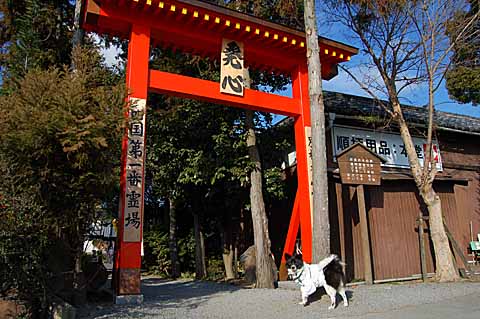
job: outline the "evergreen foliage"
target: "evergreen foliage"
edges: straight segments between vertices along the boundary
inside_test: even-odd
[[[81,254],[86,233],[90,225],[100,213],[108,198],[112,197],[118,182],[121,139],[124,126],[123,110],[126,93],[123,85],[118,85],[117,79],[101,66],[101,58],[95,50],[83,51],[79,49],[72,54],[77,67],[76,72],[55,68],[44,71],[36,69],[29,70],[23,79],[18,79],[18,90],[0,97],[0,167],[3,178],[0,184],[0,213],[5,221],[0,226],[0,264],[1,295],[14,289],[22,296],[32,300],[32,304],[38,304],[45,308],[56,291],[48,283],[55,271],[49,260],[53,252],[59,253],[51,248],[59,240],[66,249],[65,266],[62,270],[73,270],[73,258]]]
[[[45,69],[54,66],[59,67],[70,64],[71,45],[70,40],[71,34],[70,27],[72,26],[74,5],[68,0],[0,0],[0,19],[1,23],[0,32],[0,61],[4,90],[12,86],[30,70],[37,68]]]
[[[463,41],[455,45],[455,51],[451,59],[452,64],[446,75],[446,86],[450,96],[458,101],[462,103],[472,103],[475,105],[480,104],[480,19],[476,19],[478,20],[470,27],[468,33],[471,35]],[[462,21],[467,18],[479,13],[480,8],[480,4],[478,0],[469,0],[470,8],[469,12],[459,12],[456,18],[450,22],[449,29],[449,35],[452,39],[457,35],[463,25]]]

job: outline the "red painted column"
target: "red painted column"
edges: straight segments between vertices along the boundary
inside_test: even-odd
[[[304,261],[310,263],[312,259],[312,215],[311,211],[312,203],[311,193],[312,195],[311,172],[311,130],[310,109],[308,89],[308,74],[307,65],[300,65],[292,74],[292,84],[293,98],[298,100],[301,106],[301,115],[295,118],[294,126],[295,136],[298,181],[297,198],[299,202],[302,251]]]
[[[295,198],[295,199],[291,217],[288,230],[287,236],[285,242],[283,253],[281,259],[281,264],[284,264],[286,262],[285,255],[286,253],[292,255],[295,247],[296,238],[298,234],[299,227],[300,221],[298,191]]]
[[[120,187],[119,223],[115,261],[115,286],[116,296],[129,295],[140,295],[141,242],[143,235],[144,174],[145,150],[146,137],[145,132],[145,116],[148,85],[150,42],[150,30],[147,26],[132,25],[128,50],[128,57],[126,75],[127,87],[129,91],[128,99],[130,103],[125,115],[129,121],[122,143],[122,161]]]
[[[279,273],[279,280],[283,281],[287,280],[288,273],[286,267],[286,261],[285,254],[293,255],[294,247],[295,249],[295,244],[298,233],[300,221],[299,201],[298,192],[297,190],[291,217],[287,234],[283,251],[281,258]]]

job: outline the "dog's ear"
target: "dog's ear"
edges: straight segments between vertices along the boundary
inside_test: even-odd
[[[303,262],[303,255],[300,253],[295,253],[294,255],[294,259],[295,258],[299,260],[302,260]]]
[[[286,253],[284,254],[285,260],[286,260],[290,259],[292,256],[290,254]]]

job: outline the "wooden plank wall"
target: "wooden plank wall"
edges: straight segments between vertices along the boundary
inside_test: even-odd
[[[366,187],[366,200],[371,240],[373,272],[375,280],[409,277],[415,274],[420,274],[420,264],[418,235],[416,227],[416,220],[421,210],[427,216],[426,207],[422,207],[413,180],[385,180],[380,187]],[[442,206],[447,224],[468,260],[472,259],[468,254],[468,247],[470,240],[470,221],[472,221],[474,234],[480,233],[480,150],[477,137],[447,133],[438,135],[441,145],[442,159],[444,168],[443,175],[452,177],[451,181],[437,181],[435,187],[442,201]],[[360,228],[355,187],[340,184],[339,179],[329,176],[329,197],[332,251],[341,256],[346,263],[347,281],[363,278],[363,259],[360,237]],[[285,228],[289,220],[293,203],[293,197],[290,205],[283,204],[275,208],[270,221],[272,241],[272,247],[283,247],[285,233],[277,231]],[[427,224],[424,237],[427,251],[427,272],[434,272],[433,249]],[[328,167],[333,170],[338,167],[332,160],[332,152],[330,138],[328,138],[327,149]],[[290,192],[295,195],[296,175],[294,174],[286,179],[290,181]],[[457,259],[457,266],[464,268],[463,263]]]
[[[380,188],[372,186],[366,189],[366,202],[368,214],[374,276],[374,280],[402,278],[420,274],[420,263],[418,233],[416,222],[420,212],[427,216],[426,208],[420,206],[417,192],[413,181],[403,180],[384,181]],[[338,210],[341,215],[337,220],[338,224],[337,228],[332,227],[332,237],[339,237],[340,247],[336,252],[342,255],[347,265],[346,272],[348,281],[363,279],[362,251],[360,243],[360,228],[356,200],[355,187],[340,185],[338,180],[335,186],[336,191],[341,190],[341,196],[337,195],[335,202],[342,200],[342,204]],[[463,225],[465,218],[457,215],[457,203],[454,191],[455,185],[451,182],[438,182],[435,187],[441,198],[443,210],[449,227],[461,247],[466,249],[468,243],[464,235],[465,230],[468,225]],[[424,238],[426,242],[427,272],[434,272],[432,249],[432,244],[429,238],[428,225],[426,225]]]
[[[464,171],[460,174],[465,178],[469,179],[468,184],[454,184],[454,190],[456,206],[456,216],[451,216],[449,215],[445,216],[449,225],[452,223],[457,223],[457,227],[451,231],[461,247],[463,248],[468,260],[472,260],[472,256],[468,256],[469,252],[466,247],[471,240],[470,233],[470,222],[472,222],[473,235],[474,240],[478,240],[477,236],[480,232],[480,186],[479,179],[480,173],[475,171]]]
[[[375,279],[401,278],[420,271],[418,247],[418,236],[415,230],[415,221],[418,215],[419,209],[418,201],[411,187],[405,187],[405,183],[401,183],[383,182],[383,189],[379,187],[369,187],[368,191],[369,215],[369,221],[374,271]]]

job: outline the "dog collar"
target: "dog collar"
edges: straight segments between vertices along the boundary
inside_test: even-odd
[[[301,275],[302,275],[305,268],[306,267],[302,267],[301,271],[299,275],[297,277],[293,278],[293,281],[297,281],[298,279],[298,283],[301,285],[303,284],[301,280],[300,279]]]

